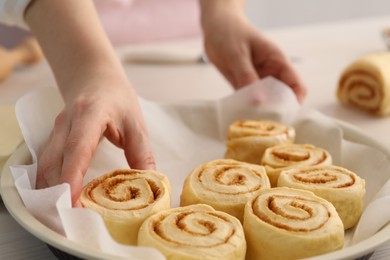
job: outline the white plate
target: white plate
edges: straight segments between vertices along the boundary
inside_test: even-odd
[[[29,232],[46,243],[58,249],[77,257],[88,259],[112,259],[116,256],[106,254],[99,250],[92,250],[82,245],[78,244],[55,232],[44,225],[32,216],[25,207],[15,187],[13,178],[9,167],[5,167],[1,176],[0,189],[4,203],[10,213],[20,225],[24,227]],[[390,240],[390,222],[374,235],[358,244],[344,248],[344,249],[312,258],[313,260],[344,259],[355,259],[371,253],[377,248]],[[390,150],[386,148],[354,127],[344,122],[336,121],[344,131],[344,138],[347,140],[365,144],[383,151],[390,160]],[[31,156],[25,144],[22,144],[10,158],[6,165],[18,165],[31,163]]]

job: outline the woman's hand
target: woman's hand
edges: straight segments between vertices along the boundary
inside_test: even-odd
[[[120,62],[109,41],[101,25],[91,0],[72,0],[62,1],[41,0],[32,1],[25,13],[25,20],[37,38],[54,73],[57,83],[65,102],[65,107],[57,117],[50,136],[38,155],[38,164],[36,188],[44,188],[66,182],[70,184],[73,204],[77,203],[83,184],[83,178],[90,164],[91,160],[102,137],[104,137],[123,150],[130,167],[140,169],[155,169],[155,163],[148,140],[147,132],[139,105],[134,90],[128,80]]]
[[[243,12],[242,1],[238,0],[201,0],[202,17],[201,21],[204,34],[205,48],[208,56],[210,60],[236,89],[243,87],[261,78],[268,76],[272,76],[280,80],[291,87],[300,102],[302,102],[306,94],[306,87],[288,59],[278,47],[273,42],[268,39],[248,22]]]
[[[46,144],[42,149],[38,157],[38,164],[36,188],[42,188],[49,187],[61,183],[70,183],[73,205],[78,200],[83,184],[83,179],[98,145],[103,136],[117,146],[123,149],[130,167],[138,169],[155,169],[155,161],[148,140],[147,132],[136,96],[128,82],[106,77],[98,82],[94,82],[88,86],[84,86],[74,99],[69,100],[60,114],[56,118],[54,127]]]

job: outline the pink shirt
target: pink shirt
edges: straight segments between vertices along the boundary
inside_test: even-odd
[[[200,36],[199,11],[197,0],[94,0],[96,8],[101,19],[104,28],[114,45],[121,45],[131,43],[137,43],[167,40],[190,37]],[[23,28],[27,28],[22,16],[27,5],[31,0],[0,0],[0,21],[9,25],[16,25]]]
[[[200,35],[199,8],[197,0],[104,0],[95,0],[96,7],[102,22],[103,26],[114,45],[120,45],[130,43],[137,43],[175,39],[180,38],[192,37]]]

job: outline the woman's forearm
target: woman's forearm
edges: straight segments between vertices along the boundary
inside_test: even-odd
[[[33,2],[27,9],[25,15],[25,19],[31,30],[39,40],[46,57],[52,68],[60,89],[65,99],[72,98],[83,85],[83,82],[92,81],[96,76],[113,77],[125,77],[120,63],[101,25],[98,17],[95,11],[92,1],[88,0],[69,0],[65,1],[59,0],[38,0]]]
[[[215,33],[213,28],[215,23],[219,21],[224,21],[227,19],[226,17],[238,16],[240,19],[245,18],[244,7],[244,0],[199,0],[200,7],[201,13],[201,25],[203,32],[205,36],[210,33]]]
[[[218,15],[222,12],[226,10],[243,13],[244,9],[244,0],[199,0],[202,21],[206,18],[212,16]]]
[[[244,6],[244,0],[199,0],[200,5],[201,9],[202,12],[211,11],[212,11],[221,7],[224,6],[224,7],[235,8],[239,10],[242,10]]]

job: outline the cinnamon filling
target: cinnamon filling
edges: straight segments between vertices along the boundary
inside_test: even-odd
[[[261,122],[253,120],[238,120],[233,126],[239,129],[231,131],[241,131],[246,134],[242,134],[241,137],[244,136],[264,136],[264,137],[280,135],[287,135],[288,130],[287,129],[284,125],[280,125],[276,123],[272,122],[262,121]]]
[[[366,71],[356,70],[344,75],[340,81],[340,90],[339,90],[342,94],[343,101],[357,107],[368,111],[375,112],[379,110],[384,95],[382,85],[374,75]],[[375,100],[376,98],[378,102],[371,102]],[[375,82],[375,84],[370,84],[370,82]],[[360,79],[353,79],[357,77]]]
[[[281,160],[288,161],[296,161],[296,162],[308,160],[310,157],[310,153],[306,151],[298,150],[292,150],[294,151],[288,150],[277,150],[273,151],[273,153],[274,156]]]
[[[304,163],[308,165],[318,165],[324,162],[327,158],[327,154],[322,151],[318,149],[312,149],[306,148],[298,149],[294,148],[296,149],[279,149],[281,150],[274,149],[272,152],[274,159],[283,162],[284,165],[279,167],[283,167],[292,163]],[[310,161],[310,164],[306,163]]]
[[[235,234],[234,228],[231,233],[221,240],[220,236],[214,243],[205,245],[195,245],[187,242],[183,240],[178,240],[168,234],[165,229],[172,227],[177,228],[177,232],[183,232],[189,235],[189,240],[191,240],[191,237],[207,237],[217,231],[218,225],[213,221],[195,218],[192,220],[203,227],[205,232],[195,231],[191,230],[186,224],[186,218],[192,215],[200,212],[192,211],[184,211],[186,212],[172,213],[173,214],[177,214],[174,219],[173,227],[170,223],[164,223],[169,215],[162,215],[158,217],[152,222],[153,232],[158,236],[164,240],[177,246],[197,247],[204,248],[210,248],[222,245],[227,243]],[[225,222],[229,225],[229,220],[215,212],[201,212],[201,213],[205,215],[212,215],[216,221],[220,221]]]
[[[222,168],[216,169],[215,174],[215,180],[219,183],[230,186],[245,185],[246,177],[243,175],[239,173],[239,168],[235,168],[237,171],[237,173],[231,178],[229,182],[223,182],[222,179],[223,174],[227,171],[233,169],[233,168],[234,167],[226,167]]]
[[[93,195],[93,191],[100,186],[103,192],[101,195],[105,197],[114,202],[120,203],[138,199],[145,195],[149,197],[147,197],[147,204],[138,205],[134,207],[129,208],[126,210],[139,210],[147,207],[151,204],[155,203],[155,201],[160,199],[163,194],[161,187],[157,183],[136,171],[122,171],[118,170],[109,175],[104,178],[99,178],[92,182],[90,184],[87,190],[88,197],[97,204],[99,204],[100,198]],[[147,184],[146,190],[149,190],[148,194],[143,194],[143,191],[137,187],[132,186],[131,181],[137,180],[144,179]],[[124,210],[112,207],[111,210]]]
[[[334,185],[329,187],[336,188],[344,188],[352,186],[355,184],[356,180],[354,175],[344,170],[338,169],[332,167],[331,169],[327,169],[327,168],[311,170],[310,168],[305,170],[301,169],[298,173],[293,175],[293,178],[297,181],[302,183],[315,184],[328,184],[334,182]],[[341,181],[341,176],[346,177],[343,181]]]
[[[292,232],[301,232],[305,233],[314,231],[319,229],[325,225],[330,217],[330,212],[326,209],[326,212],[328,212],[323,221],[317,223],[311,227],[303,227],[300,225],[292,226],[291,223],[297,223],[301,221],[305,221],[313,218],[317,218],[314,213],[314,210],[306,204],[309,202],[313,203],[314,201],[307,198],[294,196],[278,195],[272,195],[267,198],[265,202],[267,206],[268,211],[259,210],[258,203],[263,203],[256,199],[252,202],[252,206],[253,212],[258,218],[265,222],[278,228],[286,230]],[[283,198],[290,200],[283,208],[277,205],[276,200]],[[294,214],[290,214],[286,208],[294,208],[299,211],[294,211]],[[323,204],[317,201],[316,205],[326,208]],[[318,217],[318,220],[322,219]]]
[[[324,173],[322,174],[317,174],[309,176],[300,174],[294,175],[294,179],[295,179],[300,182],[307,183],[323,184],[326,183],[336,181],[338,178],[335,176],[328,173]],[[313,173],[311,172],[305,172],[308,174]]]
[[[227,192],[217,191],[219,190],[213,190],[205,186],[204,185],[204,189],[213,192],[223,194],[238,194],[236,195],[250,193],[258,190],[262,187],[260,183],[254,186],[250,190],[249,187],[244,191],[238,192],[240,191],[235,191],[234,186],[247,186],[247,178],[242,172],[241,174],[243,168],[238,165],[206,165],[202,168],[200,170],[197,176],[198,183],[203,183],[203,175],[208,174],[213,174],[215,182],[227,186],[232,186],[231,191]],[[261,173],[253,169],[247,168],[246,169],[259,180],[263,178]],[[223,179],[225,175],[230,170],[228,181],[224,180]],[[236,171],[233,173],[230,171]]]

